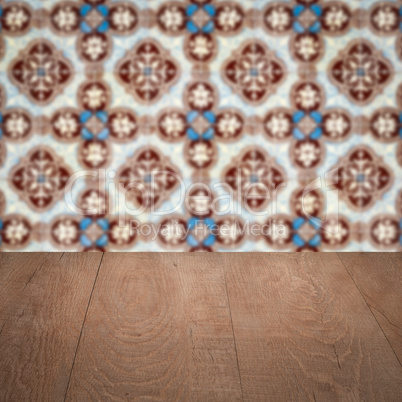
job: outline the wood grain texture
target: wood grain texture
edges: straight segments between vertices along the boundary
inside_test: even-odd
[[[3,323],[0,335],[0,400],[4,401],[13,400],[17,401],[26,400],[56,401],[64,398],[83,320],[102,254],[21,253],[0,253],[0,317]]]
[[[227,269],[227,283],[244,397],[245,401],[290,400],[375,400],[397,401],[402,400],[402,369],[396,357],[356,286],[336,255],[325,253],[309,254],[282,254],[224,255],[225,265]]]
[[[373,400],[402,401],[402,369],[398,359],[400,340],[401,273],[400,254],[334,254],[330,253],[300,254],[209,254],[157,253],[153,254],[115,253],[102,254],[36,253],[0,253],[0,400],[126,400],[245,401],[296,400]]]
[[[386,336],[399,360],[400,364],[402,361],[402,253],[337,253],[338,256],[352,277]]]
[[[198,401],[213,400],[232,401],[241,400],[241,389],[223,268],[220,255],[172,254],[127,254],[105,255],[88,312],[83,335],[79,347],[67,396],[68,400],[185,400]]]

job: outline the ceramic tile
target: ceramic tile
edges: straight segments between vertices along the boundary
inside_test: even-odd
[[[152,0],[121,1],[103,0],[47,0],[13,1],[1,2],[0,71],[0,246],[2,250],[55,251],[60,250],[83,251],[352,251],[399,250],[401,246],[402,184],[402,36],[400,28],[400,4],[394,1],[356,0],[349,1],[299,0],[284,1]]]

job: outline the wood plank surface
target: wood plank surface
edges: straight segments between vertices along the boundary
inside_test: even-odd
[[[173,254],[148,254],[121,253],[105,255],[88,312],[66,400],[137,400],[234,401],[241,400],[241,389],[221,255]]]
[[[4,321],[8,320],[12,321],[17,315],[20,315],[22,308],[20,304],[15,302],[19,294],[22,292],[36,272],[42,265],[45,261],[49,253],[37,253],[33,255],[29,253],[0,253],[0,320]]]
[[[0,253],[0,316],[2,323],[0,338],[0,401],[21,401],[25,400],[58,401],[64,399],[84,316],[101,258],[102,254],[22,253]]]
[[[400,300],[401,279],[400,254],[350,254],[318,253],[300,254],[280,253],[259,254],[107,253],[103,256],[99,253],[0,253],[0,400],[136,400],[183,401],[358,400],[402,401],[402,369],[398,359],[400,340]]]
[[[386,336],[400,363],[402,362],[402,253],[336,253],[352,277]]]
[[[224,254],[225,265],[227,269],[227,283],[242,384],[244,401],[289,400],[375,400],[402,401],[402,369],[388,342],[350,276],[335,254],[324,253],[302,254],[248,254]]]

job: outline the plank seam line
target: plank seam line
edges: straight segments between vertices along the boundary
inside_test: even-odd
[[[0,332],[0,336],[3,331],[6,324],[6,323],[5,321],[1,328]]]
[[[27,282],[22,290],[22,292],[24,291],[35,275],[43,266],[47,260],[49,256],[50,252],[48,252],[45,258],[40,266],[41,267],[36,268],[34,272]]]
[[[356,287],[361,295],[369,310],[372,315],[377,323],[380,329],[388,343],[395,356],[401,367],[402,367],[402,364],[397,355],[388,338],[382,328],[380,324],[374,314],[371,308],[367,302],[366,299],[363,294],[353,277],[344,263],[337,253],[337,257],[342,264],[354,283]]]
[[[391,322],[388,318],[385,313],[383,313],[380,309],[373,306],[371,308],[375,310],[384,317],[389,324],[394,327],[399,331],[399,327]]]
[[[225,287],[230,316],[232,333],[233,337],[235,351],[237,364],[239,380],[240,384],[242,399],[243,402],[244,400],[244,396],[242,382],[240,370],[237,347],[234,330],[230,303],[228,291],[227,286],[226,274],[226,270],[225,268],[224,273]]]
[[[83,330],[86,320],[89,308],[93,294],[94,290],[97,280],[102,262],[103,261],[104,253],[102,253],[102,255],[97,271],[92,289],[90,295],[85,313],[78,340],[77,345],[75,352],[71,369],[68,381],[64,398],[64,401],[66,401],[68,391],[72,375],[73,370],[75,363],[80,342],[82,335]]]

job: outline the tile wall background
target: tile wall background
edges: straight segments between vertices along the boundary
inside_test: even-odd
[[[331,251],[401,251],[402,235],[402,1],[249,0],[123,1],[101,0],[60,1],[48,0],[11,1],[0,1],[0,247],[2,251],[93,251]]]

